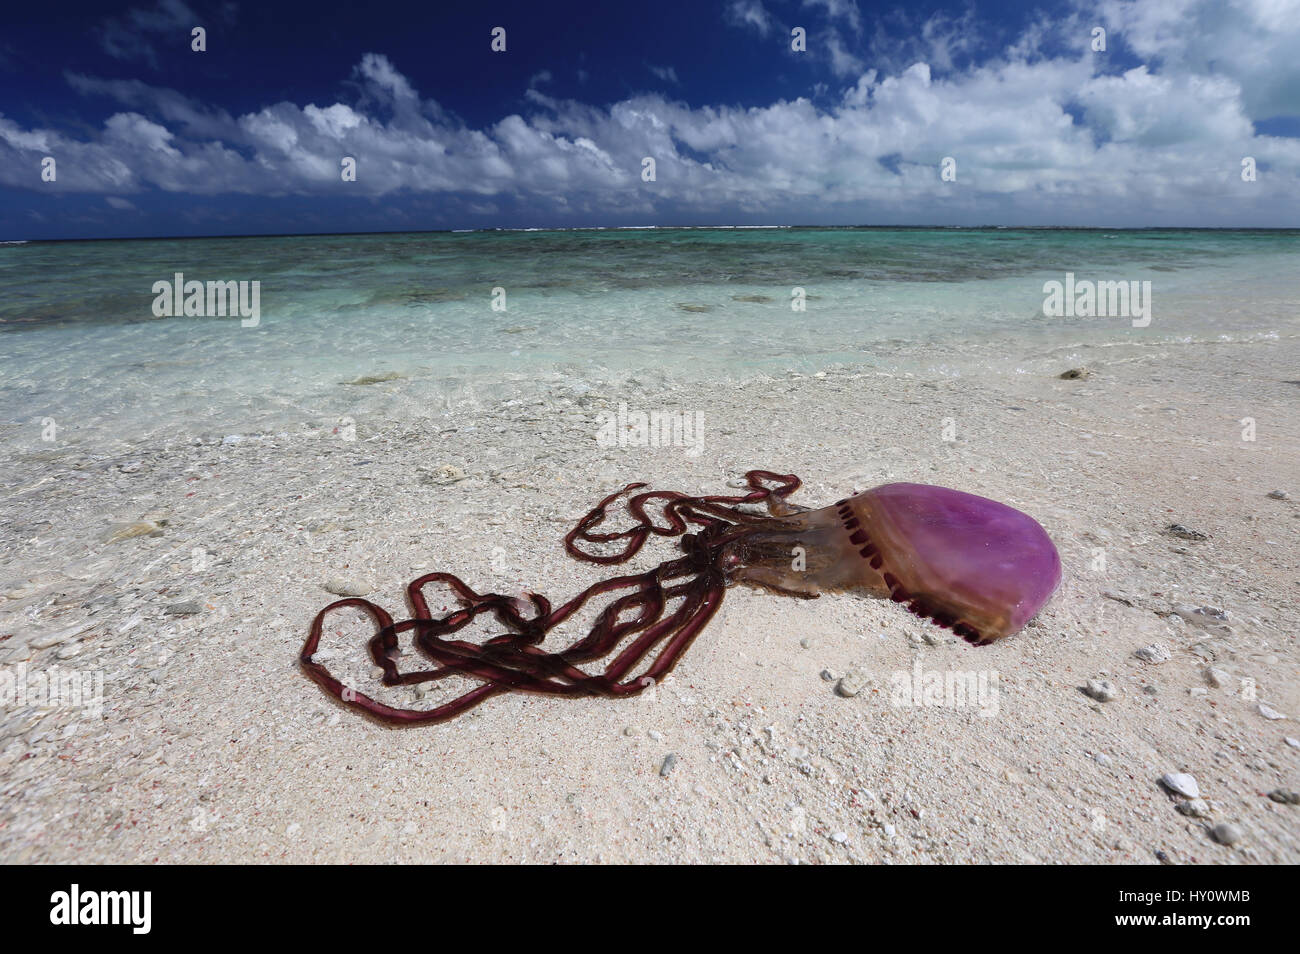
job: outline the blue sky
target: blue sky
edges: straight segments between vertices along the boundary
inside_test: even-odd
[[[1300,0],[1069,0],[1047,3],[856,3],[851,0],[740,0],[638,3],[319,3],[158,0],[146,3],[9,4],[0,16],[0,239],[649,224],[912,224],[1298,226],[1300,220]],[[206,51],[190,49],[194,26],[206,29]],[[356,159],[356,182],[340,176],[342,157]],[[490,49],[496,26],[506,29],[506,52]],[[791,50],[793,29],[806,31],[806,51]],[[1245,158],[1254,159],[1256,181],[1241,180]],[[55,181],[41,179],[46,157],[55,160]],[[643,180],[644,159],[655,159],[655,181]],[[1092,50],[1096,29],[1105,29],[1106,50]],[[944,159],[953,159],[954,181],[941,177]]]

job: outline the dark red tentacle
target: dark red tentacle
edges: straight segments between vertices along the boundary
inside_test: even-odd
[[[785,499],[801,485],[799,477],[757,470],[747,472],[747,494],[691,496],[674,491],[650,491],[627,496],[647,484],[634,482],[602,499],[564,538],[565,550],[578,560],[607,565],[626,562],[638,553],[651,535],[681,537],[684,555],[645,572],[615,577],[590,586],[555,609],[544,596],[529,594],[533,615],[524,616],[518,599],[494,593],[479,594],[453,573],[427,573],[407,585],[412,618],[396,622],[382,607],[362,598],[347,598],[328,605],[314,618],[299,658],[306,673],[326,692],[373,717],[395,725],[427,724],[454,718],[494,695],[515,690],[545,694],[622,696],[637,694],[671,671],[720,606],[727,582],[716,561],[722,545],[744,531],[745,525],[772,518],[736,509],[740,505]],[[374,663],[382,669],[384,686],[414,685],[459,676],[479,683],[475,687],[431,710],[393,707],[344,685],[315,659],[327,614],[346,607],[362,609],[377,626],[368,646]],[[549,652],[539,646],[552,629],[585,607],[596,596],[621,593],[601,610],[588,633],[563,651]],[[508,631],[479,644],[450,637],[487,612]],[[430,582],[448,585],[460,607],[435,619],[423,591]],[[413,648],[436,664],[436,668],[401,672],[400,634],[411,632]],[[620,498],[636,523],[630,529],[612,532],[596,532]],[[631,637],[631,641],[600,671],[588,674],[577,665],[606,657]],[[582,548],[582,544],[624,543],[621,549],[604,555]],[[648,659],[650,663],[640,675],[628,675]],[[647,506],[659,503],[658,522]]]

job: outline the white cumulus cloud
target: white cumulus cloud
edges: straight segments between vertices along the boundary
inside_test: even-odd
[[[1040,20],[998,56],[959,70],[953,60],[970,52],[960,21],[931,18],[919,35],[922,57],[900,66],[865,63],[845,46],[837,86],[825,95],[780,100],[759,106],[689,105],[663,93],[641,94],[602,104],[554,98],[536,87],[550,78],[539,73],[522,96],[527,108],[474,129],[422,92],[383,54],[367,53],[353,71],[358,94],[348,103],[270,103],[240,116],[149,84],[68,74],[68,82],[91,102],[113,104],[96,133],[75,135],[0,118],[0,184],[122,196],[151,189],[198,194],[381,196],[405,193],[457,196],[462,208],[498,209],[502,200],[537,211],[610,218],[763,216],[784,221],[1046,222],[1088,224],[1294,222],[1300,209],[1300,139],[1258,134],[1255,124],[1270,117],[1300,114],[1299,0],[1105,0],[1097,13],[1112,35],[1148,61],[1124,72],[1087,48],[1090,17],[1079,12],[1054,24]],[[732,18],[761,35],[776,27],[759,0],[739,0],[729,6]],[[850,32],[866,29],[838,0],[814,0],[819,9]],[[41,183],[36,172],[44,155],[58,159],[58,183]],[[1240,163],[1248,155],[1259,163],[1259,181],[1241,182]],[[339,163],[345,155],[357,159],[357,181],[342,182]],[[956,161],[957,182],[941,182],[938,169],[945,156]],[[645,157],[656,160],[655,182],[640,179]]]

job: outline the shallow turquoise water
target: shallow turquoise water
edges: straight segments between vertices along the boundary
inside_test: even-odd
[[[304,415],[343,414],[361,389],[340,386],[359,375],[399,372],[411,401],[427,403],[468,388],[487,398],[504,382],[548,381],[582,390],[593,380],[643,371],[713,379],[846,365],[922,375],[1029,373],[1048,370],[1072,348],[1244,339],[1297,333],[1300,316],[1300,231],[1146,231],[966,229],[654,229],[233,238],[0,245],[0,416],[14,425],[52,415],[128,434],[161,426],[246,432]],[[1152,323],[1136,329],[1128,318],[1044,317],[1044,281],[1063,281],[1068,271],[1080,280],[1152,282]],[[177,272],[189,280],[260,281],[260,323],[246,328],[237,317],[155,317],[153,285]],[[790,308],[796,287],[808,296],[805,312]],[[492,309],[496,288],[505,290],[505,312]]]

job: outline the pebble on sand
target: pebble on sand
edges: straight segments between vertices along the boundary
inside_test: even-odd
[[[1066,370],[1059,375],[1059,378],[1067,380],[1085,379],[1092,376],[1093,372],[1085,367],[1079,367]]]
[[[663,760],[659,770],[660,777],[666,777],[671,774],[675,767],[677,762],[677,758],[675,754],[669,753]]]
[[[325,591],[344,597],[362,597],[372,592],[373,588],[371,584],[365,581],[357,579],[346,579],[339,577],[334,577],[322,584]]]
[[[1300,805],[1300,792],[1292,791],[1282,788],[1278,788],[1268,793],[1268,797],[1273,801],[1281,804]]]
[[[1209,806],[1205,800],[1198,798],[1194,798],[1178,803],[1177,810],[1183,815],[1195,818],[1204,818],[1209,816]]]
[[[870,682],[869,674],[859,671],[853,671],[841,678],[836,686],[836,692],[843,697],[853,697],[860,693]]]
[[[1185,604],[1180,604],[1172,607],[1171,613],[1194,625],[1226,636],[1232,633],[1228,614],[1220,608],[1209,606],[1193,606]]]
[[[1166,528],[1166,533],[1182,539],[1197,541],[1203,541],[1208,539],[1208,534],[1202,531],[1190,528],[1177,523],[1171,523]]]
[[[1281,490],[1273,490],[1267,494],[1268,498],[1279,500],[1286,500],[1290,499],[1290,495],[1288,492]]]
[[[1096,679],[1089,679],[1083,689],[1084,693],[1097,701],[1106,702],[1113,700],[1117,696],[1117,691],[1112,683],[1106,680]]]
[[[1194,777],[1187,773],[1165,773],[1160,780],[1161,784],[1170,791],[1190,799],[1196,799],[1200,797],[1199,787]]]
[[[1220,822],[1211,829],[1211,834],[1214,840],[1224,845],[1231,845],[1239,841],[1243,836],[1242,830],[1237,826],[1229,822]]]
[[[200,603],[196,601],[186,601],[169,604],[164,609],[165,615],[193,615],[201,613],[202,607]]]
[[[163,536],[163,528],[152,521],[137,521],[139,522],[113,524],[106,533],[104,537],[104,542],[110,544],[141,536]]]
[[[1222,688],[1228,685],[1231,680],[1231,675],[1226,671],[1217,667],[1209,667],[1205,672],[1205,677],[1208,683],[1215,688]]]
[[[1138,658],[1146,662],[1154,664],[1159,664],[1168,661],[1171,657],[1170,651],[1165,646],[1158,644],[1151,644],[1137,650],[1134,655]]]
[[[463,469],[455,465],[444,463],[435,468],[416,467],[417,479],[423,484],[437,486],[443,486],[456,483],[465,479],[468,475]]]
[[[1261,702],[1257,704],[1257,710],[1260,715],[1269,720],[1278,720],[1287,719],[1286,715]]]

